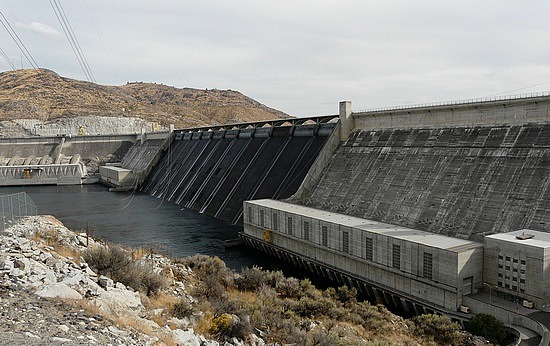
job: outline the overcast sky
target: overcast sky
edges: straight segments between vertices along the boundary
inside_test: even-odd
[[[296,116],[336,114],[340,100],[351,100],[354,110],[546,91],[550,89],[550,1],[444,1],[338,0],[332,1],[174,0],[59,0],[98,84],[121,85],[131,81],[155,82],[178,87],[212,88],[237,90],[269,106]],[[87,80],[52,9],[51,0],[0,0],[0,10],[17,33],[40,67],[50,69],[65,77]],[[30,66],[4,28],[0,26],[0,47],[17,68]],[[0,54],[0,71],[11,70],[10,66]]]

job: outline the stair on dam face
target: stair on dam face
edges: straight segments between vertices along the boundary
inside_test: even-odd
[[[359,130],[353,133],[348,140],[340,145],[310,197],[302,203],[310,206],[370,219],[467,239],[479,240],[483,234],[500,233],[524,228],[550,232],[550,125],[529,125],[431,129]]]
[[[269,133],[263,129],[256,130],[260,135],[256,137],[241,130],[245,134],[235,135],[229,130],[230,135],[221,136],[217,133],[206,139],[194,134],[174,141],[150,174],[142,186],[141,190],[154,196],[167,199],[183,207],[199,211],[234,224],[242,223],[242,202],[247,199],[270,198],[288,198],[297,190],[314,160],[324,144],[329,133],[317,136],[315,131],[307,131],[312,125],[304,125],[300,131],[294,131],[299,135],[293,135],[292,128],[282,127],[270,129]]]

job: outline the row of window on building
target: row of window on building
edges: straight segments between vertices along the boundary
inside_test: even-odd
[[[518,292],[523,293],[525,292],[526,278],[526,261],[522,259],[506,256],[499,254],[498,259],[498,286],[512,290]]]
[[[365,259],[371,262],[375,262],[374,255],[375,239],[366,235],[364,238],[364,251],[359,256],[350,252],[350,233],[347,231],[342,231],[341,236],[341,247],[336,249],[329,247],[329,230],[327,226],[323,225],[321,227],[320,241],[319,245],[348,254]],[[422,276],[427,279],[432,279],[433,263],[433,254],[424,251],[423,255]],[[401,270],[401,246],[398,244],[392,244],[392,268]],[[290,236],[297,237],[293,217],[287,215],[286,226],[286,234]],[[305,241],[311,241],[311,229],[309,221],[303,221],[302,234],[301,238]],[[279,226],[279,216],[277,212],[272,212],[271,227],[273,231],[280,231]],[[264,209],[259,209],[259,223],[261,227],[266,227],[266,217]],[[248,210],[248,222],[253,224],[253,214],[252,209],[249,205]]]

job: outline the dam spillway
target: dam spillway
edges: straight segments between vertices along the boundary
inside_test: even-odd
[[[242,224],[242,206],[244,200],[263,198],[285,199],[289,197],[297,190],[334,127],[335,123],[320,123],[285,126],[279,126],[209,131],[184,131],[176,132],[174,140],[167,149],[161,159],[151,172],[142,186],[141,190],[154,196],[167,199],[183,207],[199,211],[233,224]]]
[[[432,129],[356,130],[338,149],[319,184],[313,193],[304,203],[318,208],[405,226],[464,239],[481,239],[484,234],[498,233],[527,228],[550,232],[550,177],[547,172],[550,161],[550,125],[527,124],[519,126],[494,126]]]

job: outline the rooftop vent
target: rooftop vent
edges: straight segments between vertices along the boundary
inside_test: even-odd
[[[533,234],[528,234],[522,233],[521,235],[517,235],[516,238],[520,240],[527,240],[535,237],[534,236]]]

